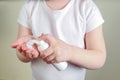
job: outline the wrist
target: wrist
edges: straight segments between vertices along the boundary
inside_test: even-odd
[[[73,53],[73,47],[74,46],[70,45],[68,47],[68,52],[67,61],[70,62],[71,62],[72,58],[74,54],[73,55],[74,51]]]

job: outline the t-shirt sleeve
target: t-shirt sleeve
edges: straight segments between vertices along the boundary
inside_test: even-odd
[[[19,25],[20,23],[23,27],[30,28],[29,20],[30,22],[29,18],[29,14],[27,2],[25,2],[25,3],[22,7],[19,14],[18,20],[17,21]]]
[[[85,13],[86,21],[86,33],[91,31],[98,27],[104,23],[104,20],[101,14],[99,9],[98,8],[92,0],[85,0],[87,1],[86,4],[86,9]]]

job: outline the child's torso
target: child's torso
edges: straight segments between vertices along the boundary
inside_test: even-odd
[[[80,0],[72,0],[63,8],[59,10],[54,10],[50,9],[44,0],[39,0],[36,4],[32,13],[32,14],[30,22],[31,28],[34,36],[38,36],[42,33],[47,33],[51,34],[57,38],[58,38],[64,41],[69,44],[77,46],[81,48],[84,48],[84,41],[85,27],[83,18],[80,13],[79,6]],[[35,80],[84,80],[86,70],[84,69],[69,63],[68,68],[64,71],[58,71],[51,65],[49,65],[44,62],[40,59],[36,59],[31,63],[33,75],[33,78],[35,78]]]

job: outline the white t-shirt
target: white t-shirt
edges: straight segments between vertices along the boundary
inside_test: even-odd
[[[46,0],[28,0],[24,5],[21,10],[20,15],[18,19],[18,23],[22,25],[27,28],[29,28],[31,29],[34,36],[36,37],[40,35],[42,33],[47,33],[51,34],[57,38],[58,38],[69,44],[82,48],[84,48],[84,38],[85,34],[93,30],[102,24],[103,24],[104,21],[99,10],[92,0],[70,0],[70,1],[63,9],[59,10],[53,10],[48,7],[45,1]],[[80,67],[72,64],[68,63],[69,64],[67,69],[63,71],[58,71],[51,65],[46,63],[40,59],[37,59],[31,62],[31,63],[33,78],[33,80],[85,80],[85,77],[86,69]]]

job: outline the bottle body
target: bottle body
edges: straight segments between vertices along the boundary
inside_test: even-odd
[[[27,44],[28,48],[29,48],[33,49],[32,45],[33,47],[33,44],[37,44],[38,45],[38,49],[39,51],[43,51],[49,47],[48,43],[47,43],[44,41],[43,40],[39,41],[34,39],[35,40],[29,40]],[[56,63],[52,64],[57,70],[61,71],[66,69],[68,65],[67,62],[59,62],[61,63]]]

